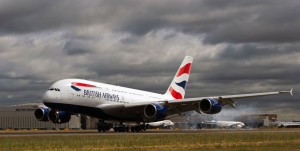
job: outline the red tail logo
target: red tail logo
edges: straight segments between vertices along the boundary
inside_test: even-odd
[[[181,94],[173,89],[174,88],[170,87],[170,90],[169,90],[172,96],[176,99],[182,99],[183,98]]]
[[[181,68],[180,69],[177,74],[176,77],[178,77],[182,75],[183,74],[190,74],[191,64],[192,63],[189,63],[187,64]]]

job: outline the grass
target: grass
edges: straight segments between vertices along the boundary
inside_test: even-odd
[[[103,135],[69,135],[37,136],[0,136],[0,150],[6,151],[21,150],[41,150],[45,151],[50,150],[123,150],[158,150],[162,151],[191,150],[220,150],[225,151],[229,150],[232,151],[275,150],[300,150],[300,132],[236,132],[232,133],[220,132],[213,133],[213,132],[199,132],[197,133],[157,134],[140,134],[132,133],[124,134],[126,133]]]

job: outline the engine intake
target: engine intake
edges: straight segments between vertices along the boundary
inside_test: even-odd
[[[38,108],[40,109],[36,109],[34,112],[34,114],[37,120],[42,121],[49,121],[48,116],[49,112],[49,108]]]
[[[219,113],[222,109],[222,105],[217,101],[213,99],[205,99],[201,100],[201,101],[199,106],[201,111],[207,114],[215,114]]]
[[[144,115],[146,118],[153,119],[164,119],[167,115],[167,109],[163,106],[159,104],[151,104],[144,107]]]

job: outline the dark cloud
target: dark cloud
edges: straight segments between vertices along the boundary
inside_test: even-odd
[[[166,28],[170,28],[191,34],[207,34],[204,41],[212,44],[226,42],[234,43],[253,42],[272,42],[276,43],[287,42],[298,42],[300,38],[300,31],[298,27],[300,19],[299,15],[299,9],[300,3],[295,0],[288,0],[283,3],[279,0],[257,1],[249,1],[245,0],[225,2],[217,0],[207,0],[183,2],[181,1],[162,1],[140,2],[132,0],[128,0],[120,2],[112,1],[87,1],[87,2],[67,0],[59,1],[47,1],[25,0],[21,2],[16,0],[2,2],[1,6],[0,19],[5,21],[0,23],[0,33],[23,33],[71,28],[100,24],[111,30],[133,33],[139,35],[144,35],[154,30]]]
[[[16,0],[2,2],[0,12],[0,20],[6,20],[0,23],[0,33],[13,33],[18,34],[43,31],[48,30],[55,30],[64,28],[69,27],[74,27],[86,24],[90,24],[99,21],[93,17],[97,17],[98,14],[100,18],[101,16],[100,11],[95,11],[95,7],[99,6],[99,2],[94,1],[91,3],[88,2],[64,0],[62,1],[56,0],[52,1],[42,0],[26,0],[22,1]]]
[[[71,55],[82,55],[86,53],[92,53],[92,52],[89,47],[88,43],[90,42],[87,41],[68,41],[64,46],[63,50],[66,54]]]
[[[271,55],[275,56],[280,57],[280,55],[283,55],[287,53],[294,53],[296,54],[300,52],[300,51],[297,47],[299,46],[299,44],[287,45],[282,44],[280,45],[272,45],[264,43],[262,44],[253,44],[233,45],[229,45],[219,54],[219,58],[222,59],[232,59],[237,60],[259,58],[263,59],[266,58]]]

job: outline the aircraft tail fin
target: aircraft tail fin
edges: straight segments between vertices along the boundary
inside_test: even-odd
[[[183,61],[173,79],[165,94],[165,96],[166,96],[171,99],[183,99],[185,95],[185,92],[189,77],[192,65],[193,57],[190,56],[186,56]]]

